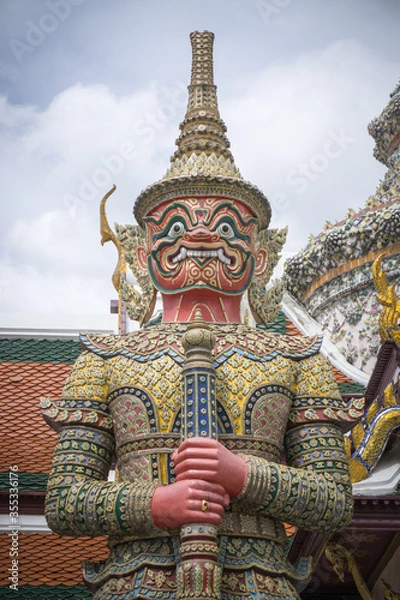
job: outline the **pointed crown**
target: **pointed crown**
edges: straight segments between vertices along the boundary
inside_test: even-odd
[[[220,117],[213,75],[213,50],[214,34],[208,31],[200,32],[196,31],[190,34],[192,49],[192,60],[191,81],[188,87],[189,94],[186,115],[180,126],[181,133],[176,141],[177,149],[171,158],[171,164],[164,177],[141,192],[134,205],[134,214],[139,224],[143,227],[143,219],[152,208],[167,200],[174,200],[180,197],[197,196],[221,196],[242,201],[250,207],[259,219],[259,228],[264,229],[268,226],[270,218],[270,208],[267,198],[257,187],[244,180],[236,166],[232,155],[229,149],[230,143],[226,135],[226,125]]]

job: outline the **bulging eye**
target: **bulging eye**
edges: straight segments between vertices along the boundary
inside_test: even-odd
[[[176,221],[170,228],[168,234],[168,236],[174,237],[178,237],[184,233],[185,231],[185,227],[183,223],[179,221]]]
[[[228,239],[233,237],[235,235],[232,227],[229,223],[225,222],[222,222],[217,228],[217,232],[220,236]]]

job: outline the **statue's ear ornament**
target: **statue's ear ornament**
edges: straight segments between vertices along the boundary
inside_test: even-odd
[[[267,290],[266,287],[281,256],[281,250],[286,240],[287,232],[287,227],[280,229],[266,229],[259,231],[257,239],[257,249],[263,248],[267,251],[268,259],[267,267],[261,275],[254,275],[252,283],[249,289],[248,296],[250,307],[253,315],[257,323],[267,325],[275,320],[281,307],[284,286],[282,282],[278,282]]]
[[[114,186],[103,198],[100,205],[101,244],[112,241],[116,247],[118,254],[118,262],[112,277],[113,284],[125,306],[127,314],[133,320],[137,320],[141,326],[150,319],[154,308],[156,297],[156,292],[147,269],[141,267],[137,257],[139,246],[145,246],[145,230],[139,226],[115,224],[115,232],[110,228],[105,209],[107,200],[115,190]],[[129,266],[140,288],[141,294],[133,284],[126,280],[126,264]]]
[[[120,292],[121,296],[125,303],[128,316],[133,320],[137,320],[141,326],[149,320],[153,312],[156,299],[156,290],[153,284],[150,276],[148,270],[141,265],[138,259],[139,247],[145,245],[145,231],[141,226],[115,224],[118,240],[123,249],[126,262],[129,266],[140,288],[141,293],[138,292],[134,285],[126,281],[126,278],[121,279]]]

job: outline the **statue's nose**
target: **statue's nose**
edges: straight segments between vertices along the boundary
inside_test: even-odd
[[[209,230],[209,229],[203,226],[198,226],[191,230],[186,232],[183,237],[186,241],[205,242],[210,242],[218,240],[218,234]]]

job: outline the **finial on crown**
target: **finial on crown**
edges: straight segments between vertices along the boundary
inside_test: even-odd
[[[207,31],[202,32],[194,31],[190,36],[192,51],[192,59],[191,80],[188,88],[189,94],[186,115],[180,126],[181,133],[176,142],[178,148],[171,158],[171,167],[167,172],[165,179],[176,175],[195,174],[218,174],[241,177],[239,171],[235,166],[233,157],[229,149],[230,143],[226,135],[227,127],[220,117],[217,98],[217,88],[214,84],[213,71],[213,50],[214,34]]]

